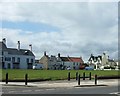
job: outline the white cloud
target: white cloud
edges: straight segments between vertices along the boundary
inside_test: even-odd
[[[80,56],[87,57],[93,52],[93,54],[100,53],[104,51],[108,50],[110,55],[117,51],[118,36],[117,23],[118,25],[117,16],[117,3],[4,3],[2,7],[0,8],[0,12],[2,15],[2,20],[5,20],[15,22],[25,21],[32,22],[42,22],[48,24],[54,25],[61,29],[61,32],[28,32],[30,31],[24,32],[23,30],[19,29],[1,29],[0,33],[1,32],[3,33],[3,37],[6,37],[8,40],[8,45],[11,44],[13,48],[19,39],[23,45],[22,46],[23,48],[27,48],[28,44],[31,43],[33,44],[33,48],[37,58],[41,56],[45,50],[49,52],[51,54],[56,54],[59,52],[64,55]]]

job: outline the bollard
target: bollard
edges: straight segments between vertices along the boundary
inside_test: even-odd
[[[6,84],[8,84],[8,73],[6,73]]]
[[[85,80],[85,71],[83,74],[83,80]]]
[[[78,80],[78,72],[76,72],[76,80]]]
[[[70,81],[70,72],[68,72],[68,81]]]
[[[95,85],[97,85],[97,75],[95,75]]]
[[[89,74],[89,80],[91,80],[91,71]]]
[[[25,74],[25,85],[27,85],[27,80],[28,82],[27,78],[28,80],[28,74]]]
[[[80,75],[79,73],[78,80],[78,85],[80,85]]]

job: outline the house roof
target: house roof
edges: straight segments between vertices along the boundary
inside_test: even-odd
[[[0,49],[5,51],[6,49],[7,51],[7,46],[2,42],[0,42]]]
[[[92,54],[88,61],[92,61],[91,60],[92,57],[92,60],[97,61],[99,57],[101,61],[102,60],[102,56],[98,55],[100,56],[94,56]]]
[[[0,49],[3,51],[7,51],[9,53],[7,54],[16,55],[25,55],[34,56],[33,52],[29,51],[31,50],[25,49],[20,49],[20,50],[13,48],[7,48],[7,46],[2,42],[0,42]]]
[[[110,59],[107,60],[110,62],[116,62],[114,60]]]
[[[82,58],[74,57],[67,57],[73,62],[79,62],[83,63],[83,62]]]
[[[62,61],[66,61],[73,62],[78,62],[83,63],[83,62],[82,58],[78,57],[60,57]]]
[[[68,57],[60,57],[62,61],[69,61]]]

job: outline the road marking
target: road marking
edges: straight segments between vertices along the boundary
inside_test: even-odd
[[[42,90],[35,90],[36,92],[40,91],[44,91]]]
[[[119,94],[119,92],[111,92],[113,93],[109,93],[112,94]]]
[[[17,91],[15,91],[10,91],[7,93],[13,93]]]
[[[54,89],[45,89],[48,90],[56,90]]]
[[[23,90],[25,91],[21,91],[24,92],[29,92],[33,90]]]

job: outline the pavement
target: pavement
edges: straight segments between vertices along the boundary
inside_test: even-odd
[[[70,88],[75,87],[91,87],[94,86],[92,87],[97,86],[117,86],[118,84],[118,79],[111,79],[99,80],[97,81],[97,85],[95,85],[95,81],[93,80],[81,80],[80,82],[80,86],[78,86],[78,81],[71,79],[73,80],[67,81],[69,80],[63,80],[53,81],[49,81],[35,82],[28,82],[26,87],[32,87],[47,88],[68,88],[72,87]],[[8,84],[5,84],[5,82],[0,82],[0,85],[5,86],[25,86],[25,82],[8,82]]]

